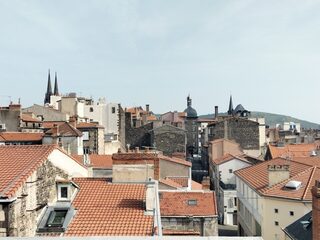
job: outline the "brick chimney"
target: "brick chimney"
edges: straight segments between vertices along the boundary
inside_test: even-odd
[[[208,177],[203,177],[203,179],[201,183],[202,185],[202,189],[205,190],[210,190],[210,178]]]
[[[59,134],[59,126],[56,124],[54,124],[52,130],[52,135],[54,136],[58,136]]]
[[[312,239],[320,239],[320,180],[316,180],[315,182],[315,186],[313,186],[311,191],[312,193]]]
[[[149,104],[146,104],[146,111],[148,115],[149,113]]]
[[[269,186],[272,186],[283,181],[287,179],[289,179],[290,176],[289,165],[268,165],[268,178]]]
[[[214,118],[217,119],[218,117],[218,106],[215,106],[215,113]]]
[[[76,128],[77,122],[76,117],[73,116],[69,118],[69,123],[72,127]]]

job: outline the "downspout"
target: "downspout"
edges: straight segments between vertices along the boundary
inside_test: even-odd
[[[158,236],[162,236],[162,231],[161,216],[160,209],[159,196],[158,181],[155,180],[155,196],[156,194],[155,199],[155,214],[154,218],[157,223],[158,231]]]

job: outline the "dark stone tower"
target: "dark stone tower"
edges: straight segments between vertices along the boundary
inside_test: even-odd
[[[57,79],[57,74],[55,71],[55,81],[54,90],[54,94],[55,96],[59,96],[58,84]]]
[[[49,68],[48,76],[47,91],[45,95],[44,102],[44,104],[49,104],[50,102],[50,97],[52,94],[51,80],[50,77],[50,70]]]
[[[189,95],[187,98],[187,108],[183,111],[186,113],[185,124],[185,129],[187,132],[187,144],[186,148],[189,155],[198,154],[199,139],[198,138],[198,124],[197,120],[198,118],[196,110],[192,107],[192,100]]]

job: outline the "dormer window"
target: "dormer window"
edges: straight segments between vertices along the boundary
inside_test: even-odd
[[[47,222],[47,227],[62,227],[66,216],[68,211],[69,210],[55,210],[51,212]]]
[[[68,201],[70,200],[69,185],[70,184],[58,184],[58,201]]]

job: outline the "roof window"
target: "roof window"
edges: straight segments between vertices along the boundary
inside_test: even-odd
[[[191,199],[193,200],[188,200],[188,204],[189,206],[193,206],[197,205],[197,200]]]
[[[291,180],[293,181],[290,181],[284,186],[288,189],[293,190],[297,190],[302,186],[302,182],[298,181],[297,181]]]

